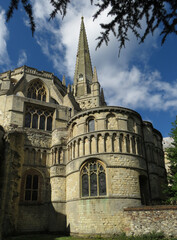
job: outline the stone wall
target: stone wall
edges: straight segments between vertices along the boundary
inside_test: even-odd
[[[126,206],[133,206],[131,205],[137,206],[139,205],[139,201],[135,199],[134,200],[130,199],[112,198],[101,198],[97,199],[83,199],[72,201],[68,201],[66,206],[67,220],[67,227],[70,231],[71,235],[89,236],[94,235],[109,235],[118,234],[122,233],[124,226],[124,212],[122,209]]]
[[[162,232],[167,236],[172,236],[177,237],[177,206],[145,206],[147,207],[132,208],[128,208],[124,209],[124,221],[125,225],[123,231],[124,232],[128,235],[138,235],[155,232]]]
[[[85,199],[74,202],[67,202],[67,212],[71,212],[67,219],[67,226],[70,231],[70,235],[76,235],[85,236],[96,235],[111,236],[115,234],[120,234],[124,232],[127,236],[136,235],[141,235],[155,232],[156,233],[162,232],[168,237],[177,237],[177,206],[149,206],[128,208],[122,209],[125,205],[132,204],[128,199],[126,201],[119,199],[119,202],[115,199],[91,199]],[[135,199],[134,204],[135,206],[137,203]]]

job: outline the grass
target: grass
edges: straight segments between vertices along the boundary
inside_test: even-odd
[[[176,238],[165,238],[163,234],[164,233],[150,233],[152,234],[148,234],[139,236],[127,236],[124,234],[119,235],[112,237],[99,237],[101,236],[94,237],[83,237],[85,238],[78,237],[62,236],[47,234],[42,234],[28,235],[24,235],[9,237],[4,240],[177,240]]]

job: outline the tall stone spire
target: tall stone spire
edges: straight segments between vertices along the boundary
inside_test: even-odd
[[[75,70],[74,81],[72,92],[75,98],[81,109],[88,109],[97,107],[102,106],[103,103],[105,106],[104,98],[102,102],[100,92],[100,86],[97,75],[96,68],[94,68],[94,72],[93,74],[91,60],[89,50],[86,33],[84,23],[83,16],[81,19],[80,33],[79,38],[78,49],[77,53]]]
[[[84,23],[84,19],[82,16],[81,21],[81,23],[79,41],[77,55],[76,62],[74,80],[74,85],[81,81],[85,82],[87,84],[92,83],[92,80],[93,76],[91,60],[89,50],[86,33]]]

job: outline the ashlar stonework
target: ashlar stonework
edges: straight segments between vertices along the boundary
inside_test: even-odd
[[[0,209],[0,233],[4,234],[45,231],[54,232],[68,232],[72,234],[116,234],[122,231],[126,222],[124,218],[124,208],[160,203],[163,198],[162,185],[166,180],[166,175],[162,145],[162,137],[160,132],[154,128],[150,122],[144,121],[138,113],[130,109],[116,106],[111,107],[106,105],[103,89],[100,88],[96,68],[92,69],[91,61],[84,23],[82,17],[74,79],[74,84],[66,86],[64,77],[62,82],[51,73],[25,66],[0,74],[0,198],[1,202]]]

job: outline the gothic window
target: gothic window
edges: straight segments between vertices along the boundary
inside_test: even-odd
[[[87,162],[82,168],[81,173],[81,196],[83,197],[87,197],[102,196],[106,195],[106,179],[105,170],[101,163],[98,161],[95,160]]]
[[[45,115],[41,115],[40,118],[40,123],[39,128],[43,130],[45,129]]]
[[[35,80],[37,81],[33,81],[30,85],[28,89],[27,96],[29,98],[37,99],[38,100],[42,101],[46,101],[46,90],[44,86],[40,80]]]
[[[24,126],[29,128],[33,128],[38,129],[51,131],[52,130],[53,112],[53,111],[45,109],[40,109],[36,108],[33,106],[27,106],[26,109],[25,118],[25,122]]]
[[[50,131],[52,130],[52,118],[53,117],[49,116],[47,118],[47,130]]]
[[[95,131],[95,120],[93,119],[89,119],[88,122],[88,132],[92,132]]]
[[[41,201],[41,190],[42,178],[41,174],[37,171],[33,169],[30,169],[24,174],[22,178],[21,193],[21,201],[31,203],[33,203]]]

